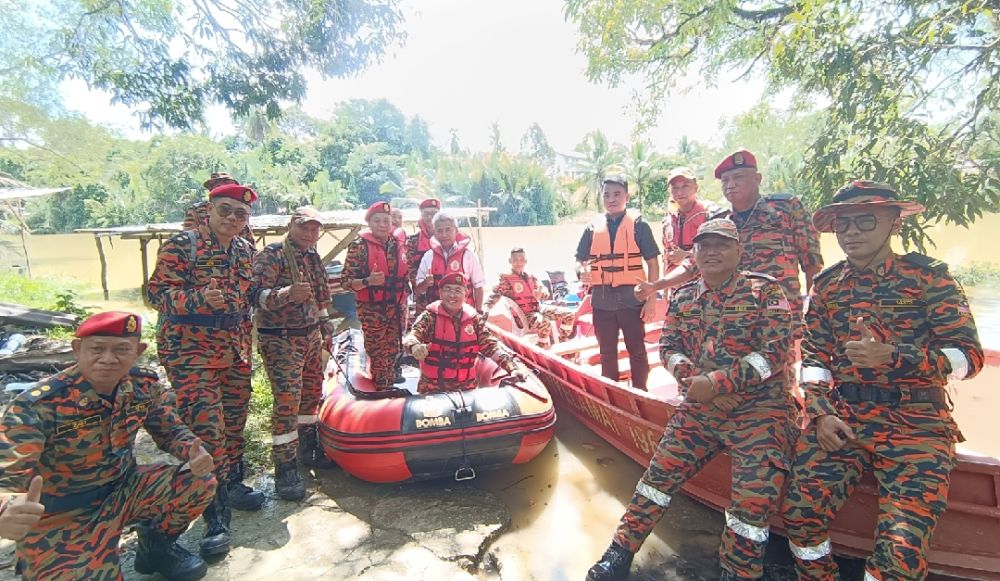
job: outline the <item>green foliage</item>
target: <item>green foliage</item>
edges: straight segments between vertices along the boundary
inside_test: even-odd
[[[72,289],[68,288],[57,293],[56,300],[53,310],[75,315],[81,318],[89,316],[94,311],[93,307],[83,306],[78,303],[78,293]]]
[[[588,76],[616,85],[628,76],[641,75],[647,89],[637,96],[639,108],[652,117],[664,95],[691,72],[710,83],[733,71],[766,78],[770,97],[780,91],[790,91],[797,105],[816,117],[808,121],[816,128],[803,152],[805,162],[785,158],[779,167],[790,187],[800,189],[810,205],[819,206],[849,179],[863,178],[887,181],[929,208],[922,221],[909,222],[903,238],[922,246],[924,224],[942,221],[964,225],[1000,205],[1000,172],[997,165],[996,112],[1000,106],[1000,29],[995,6],[986,1],[909,2],[904,0],[847,2],[834,0],[792,3],[672,1],[666,2],[591,0],[566,0],[566,15],[580,27],[580,47],[588,55]]]
[[[10,302],[33,308],[48,310],[63,310],[59,307],[68,305],[79,311],[73,314],[80,314],[89,312],[87,308],[82,307],[76,302],[76,298],[83,289],[82,285],[62,279],[54,279],[43,277],[28,278],[16,273],[0,273],[0,294],[5,302]]]
[[[246,444],[245,454],[248,461],[253,465],[267,470],[273,466],[272,449],[271,443],[272,439],[271,418],[273,407],[273,395],[264,365],[259,356],[255,352],[251,379],[252,393],[245,432]]]
[[[287,2],[260,0],[184,0],[177,2],[134,0],[95,2],[87,0],[42,0],[27,2],[0,0],[0,89],[0,95],[30,102],[50,111],[58,110],[58,82],[68,78],[82,79],[91,87],[111,92],[113,101],[137,109],[144,127],[190,128],[202,123],[206,105],[219,102],[239,117],[260,111],[272,120],[280,114],[283,103],[300,101],[306,90],[305,69],[317,70],[325,77],[340,77],[356,73],[379,59],[386,49],[398,44],[403,36],[399,29],[403,18],[395,0],[318,0]]]
[[[962,285],[968,287],[994,288],[1000,288],[1000,265],[988,263],[973,263],[971,264],[952,268],[951,272],[955,279],[959,281]]]

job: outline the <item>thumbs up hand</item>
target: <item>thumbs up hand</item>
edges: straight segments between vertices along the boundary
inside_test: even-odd
[[[188,463],[190,469],[193,475],[200,477],[210,474],[214,469],[214,462],[211,456],[204,447],[200,438],[196,438],[189,448]]]
[[[385,273],[378,271],[374,271],[368,276],[369,282],[369,286],[382,286],[385,281]]]
[[[22,539],[28,532],[34,528],[44,513],[44,507],[40,502],[43,480],[42,476],[34,476],[30,482],[27,493],[14,498],[0,513],[0,537],[16,541]]]
[[[214,309],[221,309],[225,307],[225,303],[224,294],[220,287],[218,280],[214,278],[211,278],[203,293],[203,295],[206,303]]]
[[[894,344],[881,342],[866,324],[863,317],[857,317],[854,326],[860,336],[860,340],[853,340],[845,343],[845,354],[854,366],[860,368],[876,368],[890,366],[893,360],[893,355],[896,349]]]

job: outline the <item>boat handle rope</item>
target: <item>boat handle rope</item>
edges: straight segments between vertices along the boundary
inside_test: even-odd
[[[469,463],[467,452],[467,445],[465,436],[466,428],[466,423],[460,419],[466,412],[471,411],[470,407],[466,404],[462,391],[456,392],[444,392],[455,408],[456,412],[456,419],[459,420],[460,430],[460,439],[462,451],[461,460],[462,464],[456,471],[454,475],[454,480],[458,482],[475,479],[476,473]],[[456,401],[451,394],[455,393],[461,401]]]

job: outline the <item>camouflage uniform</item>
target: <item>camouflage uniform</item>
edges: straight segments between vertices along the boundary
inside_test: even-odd
[[[156,267],[147,285],[147,299],[160,313],[157,335],[158,354],[177,396],[177,408],[182,419],[199,436],[214,459],[218,478],[224,482],[231,471],[236,472],[244,449],[244,431],[251,392],[251,332],[250,309],[256,292],[252,280],[252,253],[250,244],[240,237],[233,238],[229,249],[224,249],[210,230],[207,238],[194,231],[186,231],[171,238],[161,247]],[[219,312],[208,305],[203,298],[203,290],[214,278],[227,296],[226,310]]]
[[[201,201],[189,207],[186,211],[184,219],[182,223],[182,230],[192,230],[196,229],[200,226],[204,226],[207,228],[211,206],[209,201]],[[255,238],[249,222],[238,235],[250,243],[251,251],[256,253]]]
[[[967,300],[944,264],[915,253],[903,256],[891,255],[882,263],[864,272],[844,260],[817,276],[806,319],[801,379],[811,419],[834,413],[853,430],[858,440],[833,453],[821,450],[814,427],[803,432],[796,446],[797,455],[782,508],[800,579],[836,579],[838,569],[830,554],[829,523],[850,497],[864,470],[873,470],[880,492],[874,551],[867,561],[867,574],[874,579],[923,579],[927,574],[926,552],[937,520],[946,508],[950,472],[955,463],[954,442],[963,439],[949,412],[950,406],[944,388],[950,375],[959,379],[975,376],[985,361]],[[855,368],[844,352],[845,342],[861,338],[851,323],[861,316],[880,342],[892,342],[898,349],[894,364],[886,368]]]
[[[819,245],[819,235],[800,200],[788,194],[775,194],[768,196],[762,196],[747,213],[739,213],[726,209],[709,216],[709,219],[730,218],[738,227],[742,249],[740,269],[770,275],[781,284],[794,314],[793,327],[798,334],[802,310],[802,296],[798,270],[818,272],[822,267],[823,261]],[[690,270],[695,267],[690,259],[685,264]]]
[[[295,445],[299,437],[299,429],[305,426],[315,426],[322,393],[323,370],[321,354],[325,339],[322,326],[328,318],[327,310],[332,301],[321,259],[314,247],[304,250],[295,248],[295,269],[305,275],[303,282],[311,282],[313,296],[310,300],[297,305],[289,300],[286,288],[293,284],[283,245],[291,243],[287,241],[271,244],[255,256],[253,264],[254,281],[260,290],[260,307],[257,311],[258,348],[267,369],[274,397],[274,406],[272,415],[273,453],[276,464],[293,461],[296,457]]]
[[[723,569],[739,578],[759,578],[763,573],[762,559],[768,535],[768,520],[777,508],[777,500],[790,462],[789,454],[793,433],[794,405],[785,384],[786,353],[790,342],[791,310],[781,288],[771,277],[754,273],[737,273],[715,292],[698,279],[678,288],[671,299],[660,340],[660,357],[669,372],[682,378],[704,373],[712,379],[719,394],[736,394],[740,401],[737,408],[727,413],[710,404],[682,403],[671,418],[615,534],[615,543],[633,553],[637,551],[683,484],[720,452],[727,448],[732,456],[732,501],[726,513],[727,527],[723,533],[720,554]]]
[[[416,289],[416,284],[415,277],[420,263],[426,251],[430,249],[430,240],[433,236],[433,232],[428,228],[426,230],[422,221],[418,223],[418,231],[407,238],[406,243],[406,253],[408,265],[408,275],[411,288]],[[415,304],[415,311],[418,316],[421,313],[429,302],[424,294],[415,294],[414,298]]]
[[[405,321],[406,294],[399,295],[395,292],[399,287],[395,285],[381,292],[378,287],[368,287],[369,292],[380,292],[383,298],[377,301],[367,301],[357,298],[358,317],[362,327],[365,351],[368,357],[372,381],[377,389],[388,389],[394,384],[395,372],[402,349],[402,338]],[[368,241],[358,238],[349,245],[345,259],[342,281],[362,280],[370,275],[368,248]],[[385,253],[388,265],[387,284],[391,274],[397,271],[399,254],[398,240],[390,235],[385,244]],[[345,285],[345,289],[352,290]]]
[[[152,529],[174,536],[185,531],[189,523],[198,517],[215,493],[216,481],[211,475],[196,477],[186,468],[162,464],[137,466],[133,451],[136,434],[142,426],[162,449],[186,461],[195,438],[174,412],[172,392],[162,388],[155,373],[136,368],[117,384],[113,402],[101,397],[82,376],[75,365],[25,391],[10,403],[0,421],[0,492],[24,492],[33,476],[40,475],[44,480],[41,501],[46,511],[40,522],[17,544],[16,553],[25,579],[64,580],[74,579],[121,580],[118,545],[123,528],[145,520]]]
[[[559,341],[565,341],[572,336],[575,322],[575,311],[551,305],[541,304],[535,299],[520,306],[524,314],[528,317],[532,332],[538,333],[539,338],[547,338],[550,331],[549,322],[555,322],[559,332]],[[506,275],[501,277],[484,304],[484,312],[488,312],[503,296],[514,300],[519,294],[513,286],[511,280],[515,275]],[[520,275],[523,280],[523,284],[532,291],[539,288],[544,289],[535,276],[525,273]]]
[[[503,369],[509,373],[514,373],[518,371],[518,365],[512,354],[503,347],[492,333],[487,329],[485,318],[478,315],[473,322],[473,333],[477,338],[479,349],[479,354],[492,359]],[[438,315],[428,310],[424,310],[417,318],[410,331],[404,339],[404,350],[409,353],[416,344],[429,344],[434,338]],[[478,379],[474,374],[469,380],[462,382],[454,382],[448,386],[448,390],[443,390],[438,383],[429,379],[422,375],[418,385],[418,393],[433,393],[443,391],[457,391],[474,389],[478,387]],[[461,314],[452,319],[457,319]]]

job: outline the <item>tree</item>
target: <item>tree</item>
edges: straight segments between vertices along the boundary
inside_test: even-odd
[[[498,122],[492,122],[490,130],[490,143],[491,151],[496,154],[502,153],[506,149],[502,142],[501,135]]]
[[[602,186],[603,181],[607,174],[609,169],[615,162],[615,154],[605,135],[598,129],[585,136],[584,140],[576,146],[575,151],[584,157],[577,162],[579,171],[585,174],[596,191],[596,208],[600,208],[601,204]],[[588,196],[584,198],[584,208],[589,207]]]
[[[320,0],[300,1],[241,0],[180,0],[176,2],[64,0],[32,1],[0,0],[0,64],[0,95],[26,100],[52,110],[59,81],[69,78],[81,79],[94,88],[111,92],[113,101],[136,108],[144,127],[190,128],[202,122],[206,105],[218,102],[239,117],[261,110],[272,120],[280,114],[282,102],[299,102],[306,91],[305,69],[318,70],[325,78],[354,74],[379,59],[386,49],[399,43],[403,36],[399,29],[402,19],[397,0]]]
[[[522,153],[534,158],[545,167],[550,167],[554,165],[555,161],[556,153],[554,149],[549,143],[542,129],[536,121],[528,129],[521,140],[520,147]]]
[[[765,77],[770,93],[792,88],[797,106],[818,112],[821,131],[811,138],[799,176],[807,183],[807,201],[815,208],[850,178],[865,178],[888,181],[929,208],[922,221],[904,231],[904,238],[922,245],[924,224],[941,220],[965,225],[1000,203],[1000,173],[980,146],[986,137],[989,114],[1000,106],[1000,28],[995,3],[988,0],[925,2],[902,0],[828,0],[760,3],[749,0],[709,3],[693,0],[649,3],[638,0],[566,0],[566,14],[581,29],[580,45],[588,57],[588,76],[617,86],[627,75],[644,75],[647,87],[639,93],[641,109],[651,114],[685,71],[697,72],[712,83],[725,71]]]
[[[636,141],[628,151],[627,162],[627,174],[631,182],[630,187],[630,197],[637,200],[640,213],[644,211],[644,199],[649,181],[664,167],[665,161],[663,157],[649,149],[649,145],[641,141]]]

